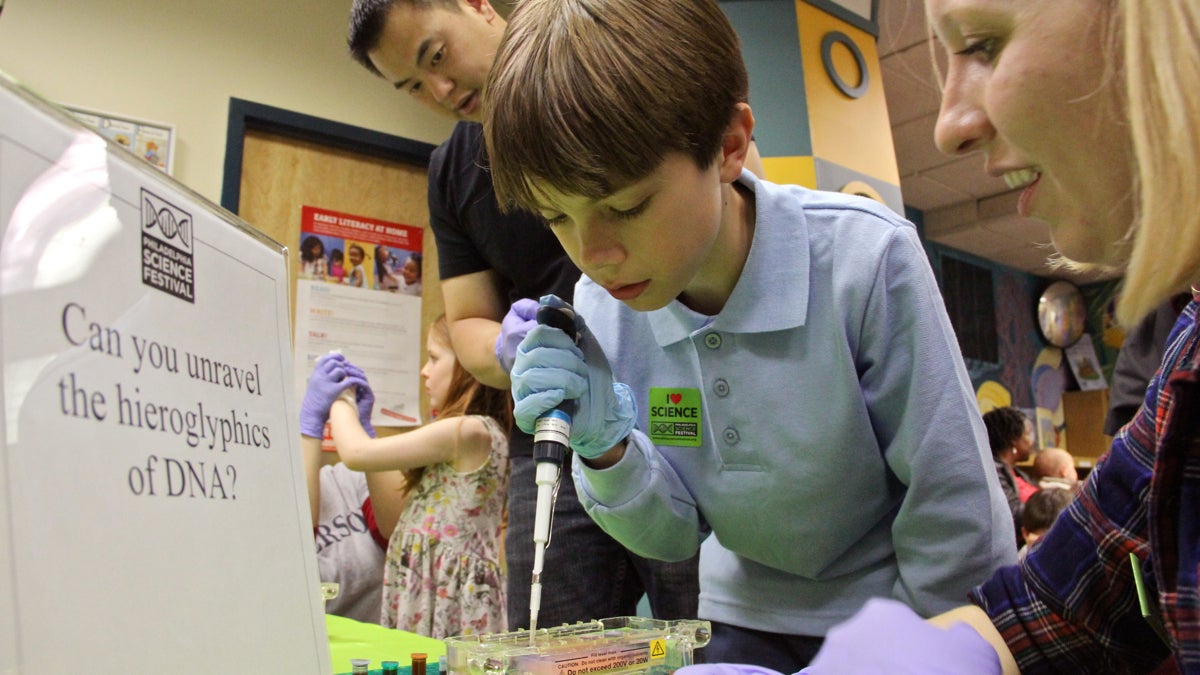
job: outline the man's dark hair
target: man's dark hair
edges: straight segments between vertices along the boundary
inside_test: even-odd
[[[382,38],[389,12],[394,5],[401,2],[423,9],[440,5],[457,11],[460,7],[457,0],[355,0],[352,6],[347,41],[351,57],[375,75],[382,76],[369,57],[369,53],[377,48]]]

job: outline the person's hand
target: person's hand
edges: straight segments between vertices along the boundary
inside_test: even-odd
[[[700,664],[682,667],[676,670],[674,675],[784,675],[777,671],[760,666],[744,664],[714,663],[716,664]]]
[[[300,430],[302,434],[317,438],[322,438],[332,404],[344,390],[351,386],[367,386],[365,378],[352,376],[348,371],[345,357],[338,353],[331,353],[319,358],[310,377],[300,411]]]
[[[368,382],[364,371],[347,360],[345,363],[348,374],[352,377],[361,379],[361,383],[356,385],[355,394],[355,404],[358,411],[360,424],[369,436],[376,437],[376,432],[371,422],[371,417],[375,400],[375,396]]]
[[[518,346],[530,330],[537,325],[536,320],[536,313],[539,306],[538,301],[526,298],[518,300],[513,304],[501,323],[501,329],[496,341],[494,351],[498,361],[506,373],[512,371]]]
[[[796,675],[830,675],[843,673],[905,675],[960,675],[966,673],[985,675],[998,675],[1002,672],[999,657],[991,644],[965,623],[956,623],[945,629],[927,623],[908,607],[894,600],[871,599],[852,618],[828,631],[824,644],[811,664]]]
[[[599,457],[626,438],[632,430],[636,416],[636,407],[628,385],[613,382],[611,370],[604,353],[580,316],[576,314],[574,319],[579,337],[579,347],[561,329],[543,325],[534,326],[519,345],[511,374],[514,400],[514,416],[522,431],[533,433],[537,418],[565,401],[576,400],[576,409],[572,417],[570,445],[577,454],[586,459]],[[569,305],[555,296],[544,296],[541,305],[571,309]]]

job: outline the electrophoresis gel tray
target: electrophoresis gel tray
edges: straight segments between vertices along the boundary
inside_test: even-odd
[[[670,621],[634,616],[595,620],[534,631],[532,638],[529,631],[449,638],[445,640],[448,675],[668,675],[679,668],[693,663],[693,650],[707,645],[711,635],[711,623],[700,620],[680,620]]]

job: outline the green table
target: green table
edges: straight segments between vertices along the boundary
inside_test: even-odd
[[[438,675],[438,658],[445,654],[445,646],[442,641],[395,629],[385,628],[376,624],[363,623],[351,619],[327,614],[326,619],[332,668],[335,675],[351,672],[351,659],[370,659],[371,673],[380,673],[381,662],[385,660],[399,661],[402,675],[410,672],[411,653],[425,653],[427,657],[427,675]]]

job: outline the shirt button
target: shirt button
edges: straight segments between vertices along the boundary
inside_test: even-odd
[[[740,439],[740,436],[737,430],[731,427],[727,427],[723,432],[723,438],[728,445],[734,445],[738,443]]]
[[[714,350],[720,348],[722,343],[722,337],[717,333],[709,333],[705,335],[704,342],[707,347]]]
[[[726,397],[730,392],[729,386],[726,380],[722,379],[717,379],[712,386],[715,394],[720,397]]]

